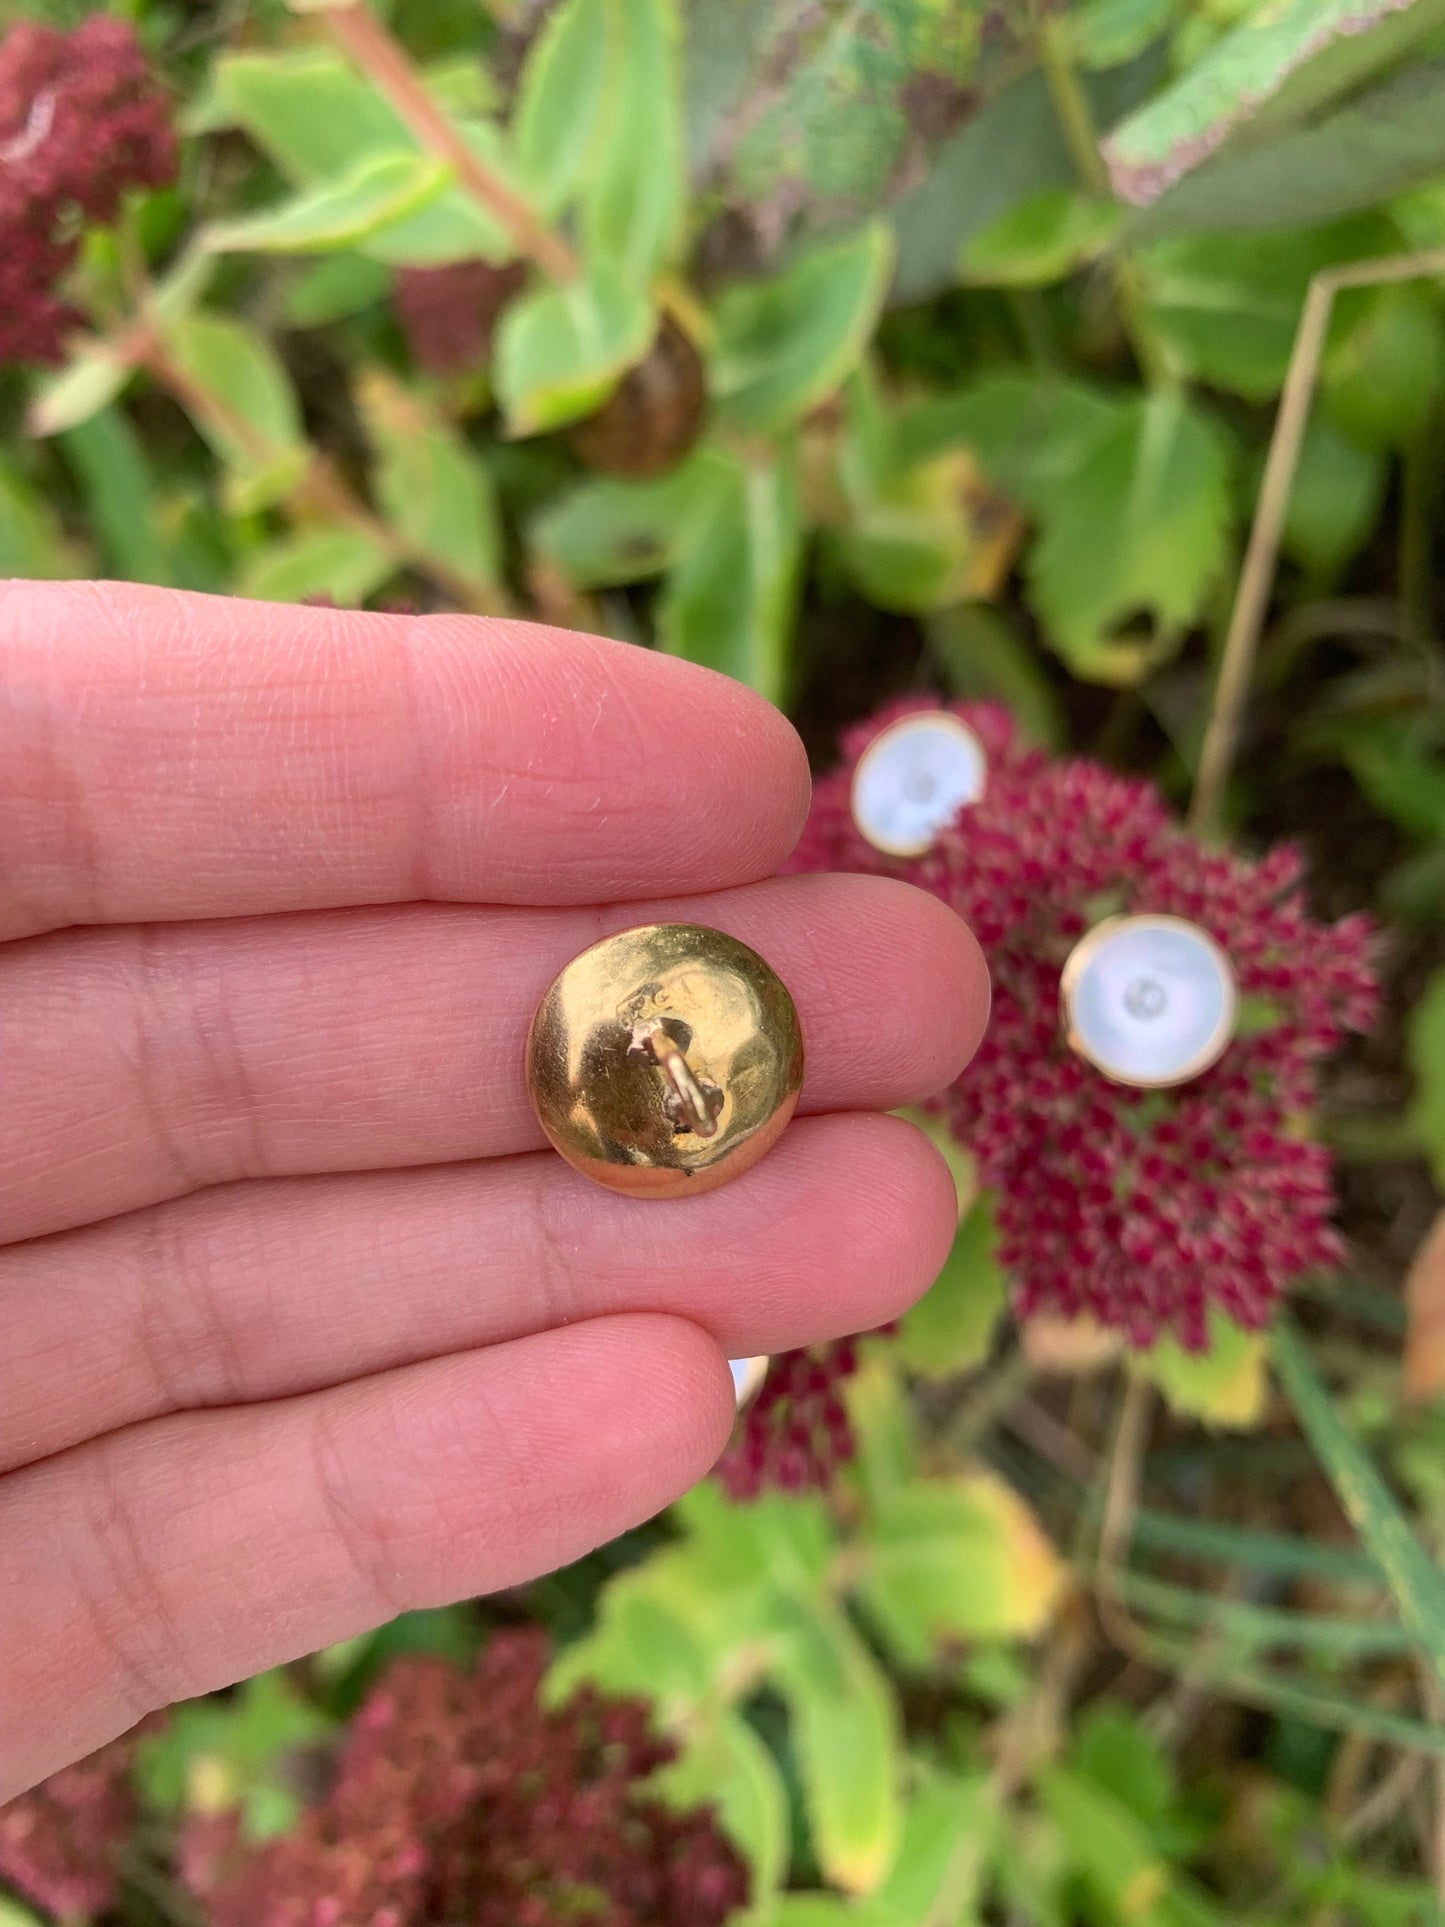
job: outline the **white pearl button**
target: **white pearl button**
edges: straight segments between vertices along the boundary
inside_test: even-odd
[[[855,825],[868,842],[885,853],[902,857],[921,855],[929,849],[939,831],[951,822],[962,808],[977,801],[984,791],[987,769],[983,748],[973,731],[947,711],[909,714],[880,732],[859,758],[852,781],[851,808]]]
[[[752,1398],[760,1387],[766,1375],[770,1360],[765,1356],[729,1360],[734,1383],[736,1403],[739,1409]]]
[[[1204,931],[1184,920],[1162,914],[1108,918],[1080,940],[1066,962],[1061,979],[1062,1012],[1070,1046],[1115,1082],[1144,1087],[1163,1087],[1185,1082],[1206,1070],[1222,1055],[1234,1032],[1237,1003],[1236,981],[1228,957]]]

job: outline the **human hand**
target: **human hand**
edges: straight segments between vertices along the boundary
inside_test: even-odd
[[[734,1407],[726,1358],[778,1350],[887,1321],[935,1276],[954,1230],[954,1185],[923,1135],[880,1112],[927,1096],[960,1073],[987,1016],[986,970],[966,929],[933,898],[878,877],[770,877],[802,825],[808,784],[800,743],[776,711],[722,677],[628,646],[526,625],[266,606],[117,585],[12,583],[0,598],[0,1801],[171,1701],[199,1694],[417,1607],[519,1583],[635,1525],[703,1475],[727,1439]],[[523,1084],[523,1040],[536,1001],[561,964],[606,931],[674,917],[721,926],[762,951],[795,994],[809,1054],[799,1118],[760,1165],[726,1189],[676,1203],[638,1202],[589,1185],[543,1145]]]

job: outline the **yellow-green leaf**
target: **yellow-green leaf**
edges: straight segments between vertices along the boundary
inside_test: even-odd
[[[683,1730],[680,1757],[653,1782],[662,1796],[684,1807],[715,1803],[725,1829],[744,1853],[751,1872],[750,1892],[755,1905],[775,1892],[786,1873],[790,1844],[790,1821],[786,1789],[776,1760],[755,1730],[738,1713],[711,1709]]]
[[[1264,1416],[1267,1388],[1265,1367],[1266,1339],[1258,1332],[1248,1332],[1217,1311],[1210,1315],[1210,1348],[1204,1352],[1188,1352],[1171,1338],[1161,1338],[1150,1351],[1135,1356],[1134,1369],[1156,1385],[1174,1410],[1216,1426],[1245,1430],[1256,1427]]]
[[[876,1887],[894,1860],[901,1828],[901,1736],[898,1710],[887,1678],[840,1610],[824,1602],[780,1601],[779,1621],[783,1629],[773,1674],[789,1709],[814,1849],[825,1878],[847,1891],[866,1894]]]
[[[676,546],[676,559],[657,613],[660,639],[667,650],[746,682],[776,703],[785,699],[790,675],[792,633],[802,555],[801,507],[795,474],[787,456],[767,453],[745,456],[718,449],[701,457],[697,481]]]
[[[296,398],[285,369],[267,339],[248,323],[231,316],[193,310],[172,318],[165,327],[170,352],[198,395],[213,398],[214,407],[197,406],[194,424],[231,470],[230,493],[232,506],[239,511],[261,507],[287,493],[303,473],[307,457]]]
[[[483,590],[497,582],[501,567],[501,537],[494,491],[489,473],[461,435],[415,394],[380,368],[371,368],[358,381],[358,399],[378,460],[375,482],[377,498],[387,520],[419,558],[432,558]]]
[[[904,1317],[895,1342],[900,1359],[910,1370],[924,1377],[945,1378],[978,1365],[987,1354],[997,1322],[1007,1306],[1006,1281],[994,1258],[994,1226],[987,1200],[979,1200],[961,1221],[950,1255],[932,1287]]]
[[[316,527],[278,540],[262,548],[248,560],[238,584],[238,593],[261,600],[296,603],[310,597],[325,597],[341,606],[358,606],[396,570],[395,560],[362,530]]]
[[[550,10],[531,46],[519,80],[511,133],[519,167],[538,208],[549,217],[557,213],[583,177],[604,111],[609,27],[615,11],[610,0],[567,0]]]
[[[642,357],[652,338],[656,319],[647,299],[610,264],[600,264],[588,278],[569,284],[538,287],[507,307],[498,330],[495,380],[510,434],[524,436],[561,426],[591,412],[604,400],[624,370]]]
[[[928,1665],[943,1642],[1032,1636],[1046,1625],[1064,1592],[1065,1570],[1030,1509],[1008,1485],[988,1471],[944,1479],[920,1480],[895,1494],[870,1520],[858,1551],[859,1597],[905,1664]]]
[[[1058,280],[1103,254],[1117,232],[1123,213],[1116,203],[1066,188],[1050,188],[1014,206],[968,240],[959,263],[963,279],[980,286],[1039,287]]]
[[[771,434],[790,424],[833,393],[858,363],[880,313],[895,255],[890,228],[876,221],[849,238],[813,247],[772,280],[733,287],[722,297],[716,313],[717,335],[711,354],[710,383],[726,419],[748,433]]]
[[[204,245],[213,252],[316,252],[355,247],[438,200],[448,189],[452,176],[449,166],[417,154],[391,153],[367,159],[344,177],[301,194],[275,208],[253,216],[214,224],[203,232]]]

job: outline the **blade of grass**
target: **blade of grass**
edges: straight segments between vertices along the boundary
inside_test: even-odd
[[[1345,1510],[1385,1578],[1405,1626],[1411,1631],[1438,1679],[1445,1685],[1445,1571],[1431,1558],[1414,1533],[1404,1513],[1366,1453],[1340,1417],[1298,1334],[1283,1321],[1275,1330],[1271,1348],[1276,1370],[1307,1435]]]
[[[1116,1574],[1119,1589],[1129,1605],[1176,1624],[1208,1627],[1222,1645],[1256,1649],[1289,1648],[1339,1658],[1392,1655],[1413,1650],[1412,1635],[1398,1622],[1308,1613],[1253,1604],[1201,1593],[1135,1572]]]
[[[1136,1655],[1237,1702],[1297,1718],[1328,1730],[1355,1733],[1389,1744],[1445,1758],[1445,1727],[1434,1726],[1344,1695],[1323,1691],[1303,1679],[1252,1667],[1219,1662],[1200,1654],[1198,1647],[1152,1635],[1136,1640]]]
[[[1369,1555],[1243,1527],[1188,1518],[1146,1509],[1135,1517],[1134,1544],[1218,1564],[1236,1565],[1285,1577],[1314,1578],[1345,1584],[1380,1584],[1383,1576]]]

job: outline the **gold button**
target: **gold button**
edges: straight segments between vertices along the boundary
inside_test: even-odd
[[[780,1136],[795,1108],[803,1077],[804,1051],[797,1011],[785,985],[764,959],[740,941],[709,927],[687,924],[654,924],[626,930],[587,948],[562,969],[539,1003],[527,1041],[526,1075],[533,1106],[550,1143],[575,1168],[601,1185],[639,1197],[667,1198],[699,1194],[729,1181],[755,1164]]]

